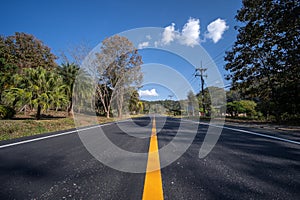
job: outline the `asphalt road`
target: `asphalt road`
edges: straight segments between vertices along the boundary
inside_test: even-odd
[[[198,158],[199,150],[208,129],[207,125],[199,124],[197,134],[192,144],[180,158],[165,168],[161,169],[161,174],[164,198],[173,200],[180,199],[279,199],[300,199],[300,145],[278,140],[228,129],[223,130],[218,142],[208,156],[203,159]],[[21,140],[8,141],[0,144],[0,199],[123,199],[142,199],[145,180],[145,173],[135,173],[121,172],[104,165],[93,157],[84,146],[76,132],[64,135],[1,148],[1,145],[17,142]],[[136,137],[127,134],[115,124],[109,124],[102,127],[108,138],[119,147],[130,152],[148,153],[151,131],[151,121],[149,117],[134,119],[136,124],[142,128],[136,129],[134,134],[139,134],[144,137]],[[161,148],[169,144],[176,134],[181,120],[179,119],[156,117],[157,126],[161,125],[157,133],[158,147]],[[193,122],[184,121],[184,127],[187,132]],[[130,123],[125,120],[122,124],[130,130]],[[147,159],[138,161],[146,167]],[[98,131],[96,127],[88,131]],[[166,123],[159,123],[166,119]]]

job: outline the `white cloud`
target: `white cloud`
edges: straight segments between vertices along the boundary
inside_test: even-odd
[[[190,18],[183,28],[182,31],[176,31],[175,28],[175,23],[173,23],[169,26],[165,27],[163,32],[161,41],[156,44],[166,45],[176,40],[181,44],[192,47],[198,44],[199,44],[200,26],[200,20],[198,19]]]
[[[162,41],[161,39],[162,44],[166,45],[173,41],[174,41],[174,40],[176,36],[175,28],[175,24],[173,22],[171,25],[164,28],[164,31],[162,35]]]
[[[204,36],[204,40],[200,41],[200,19],[190,18],[187,22],[183,27],[182,30],[175,30],[175,22],[170,25],[164,28],[164,31],[163,31],[161,40],[155,41],[154,44],[156,48],[159,45],[167,45],[174,41],[176,41],[183,45],[193,47],[206,39],[212,39],[214,43],[217,43],[222,37],[225,31],[230,27],[226,25],[226,24],[225,20],[219,18],[212,22],[207,26],[207,30]]]
[[[138,49],[141,49],[146,47],[149,46],[149,42],[143,42],[138,44]]]
[[[200,26],[200,20],[198,19],[190,18],[186,24],[184,26],[182,30],[182,32],[179,39],[179,42],[182,44],[193,47],[195,45],[199,44]]]
[[[216,43],[221,39],[223,34],[229,27],[228,25],[227,27],[225,20],[218,18],[218,19],[210,23],[207,27],[207,33],[205,34],[205,38],[207,38],[212,39],[214,43]]]
[[[139,90],[138,92],[140,97],[141,96],[159,96],[156,91],[156,89],[153,89],[149,90]]]
[[[146,39],[151,40],[152,39],[151,35],[146,35]]]

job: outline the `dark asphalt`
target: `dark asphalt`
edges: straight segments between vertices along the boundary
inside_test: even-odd
[[[173,163],[161,170],[163,186],[164,198],[173,200],[184,199],[300,199],[300,145],[293,144],[230,130],[224,129],[217,144],[209,155],[203,159],[198,158],[199,150],[205,136],[208,126],[199,124],[197,135],[193,143],[183,155]],[[123,199],[142,199],[145,173],[127,173],[118,171],[105,166],[89,154],[81,142],[77,133],[47,139],[0,149],[0,199]],[[117,124],[111,124],[103,127],[111,141],[123,149],[134,152],[147,152],[149,147],[149,138],[138,138],[128,135],[118,128]],[[158,134],[158,143],[160,148],[168,144],[176,134],[181,119],[167,118],[166,122]],[[142,127],[146,127],[150,123],[150,118],[146,117],[133,120]],[[140,134],[150,135],[150,130]],[[189,123],[185,121],[185,129],[189,127]],[[156,117],[157,125],[162,118]]]

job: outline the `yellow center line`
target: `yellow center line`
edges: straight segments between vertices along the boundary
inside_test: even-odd
[[[158,144],[156,132],[156,127],[155,118],[153,118],[152,135],[151,133],[150,145],[149,149],[147,166],[145,180],[144,187],[143,196],[142,200],[163,200],[163,194],[162,181],[160,168],[160,164],[158,148]]]

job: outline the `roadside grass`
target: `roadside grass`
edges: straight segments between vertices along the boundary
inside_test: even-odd
[[[0,141],[18,138],[28,136],[36,135],[49,132],[60,131],[70,129],[77,127],[81,127],[111,122],[119,120],[123,120],[116,118],[108,118],[99,116],[97,117],[93,116],[81,115],[76,115],[77,121],[75,126],[74,118],[66,116],[66,112],[51,112],[46,115],[43,115],[41,120],[34,120],[34,114],[30,115],[29,113],[28,115],[18,114],[15,118],[7,120],[0,120]],[[122,119],[140,117],[144,115],[131,115]]]
[[[74,122],[72,118],[56,118],[52,119],[43,120],[25,119],[0,120],[1,125],[0,126],[0,141],[5,140],[17,138],[27,136],[36,135],[38,134],[50,132],[75,128]]]

